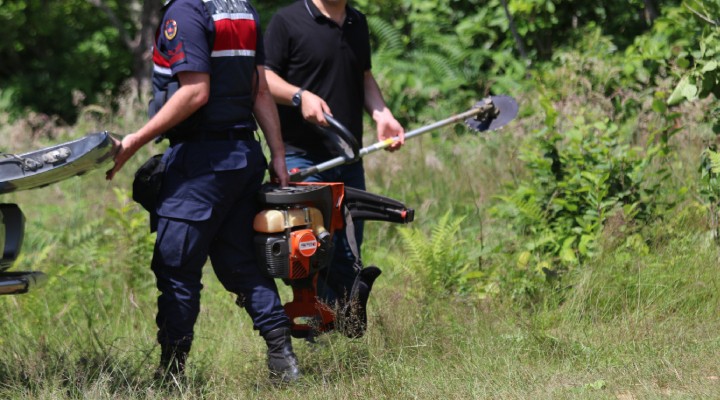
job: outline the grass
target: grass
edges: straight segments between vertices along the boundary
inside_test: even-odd
[[[154,342],[154,290],[133,288],[114,281],[117,271],[103,271],[109,285],[54,281],[32,294],[2,298],[0,334],[0,397],[12,399],[53,399],[76,398],[109,399],[199,398],[320,399],[432,399],[436,398],[569,399],[720,398],[720,335],[717,247],[700,235],[677,231],[674,240],[663,241],[648,255],[638,259],[622,249],[613,249],[568,280],[572,288],[526,310],[500,298],[479,303],[446,296],[422,296],[412,290],[409,277],[389,272],[398,266],[386,266],[370,305],[370,325],[366,337],[352,341],[333,333],[322,337],[316,346],[297,341],[295,346],[305,376],[297,386],[274,387],[268,381],[264,364],[264,346],[246,315],[233,304],[233,297],[224,291],[211,272],[206,271],[202,313],[197,324],[197,335],[189,366],[189,381],[177,389],[161,387],[150,378],[159,352]],[[69,296],[77,301],[63,305]]]
[[[305,376],[298,384],[286,387],[271,386],[266,374],[264,345],[249,319],[206,267],[202,303],[186,383],[161,385],[151,379],[159,355],[154,324],[156,291],[148,263],[153,238],[146,231],[146,215],[128,197],[132,172],[158,148],[136,155],[112,184],[105,181],[101,171],[40,189],[5,195],[3,201],[19,203],[27,218],[25,248],[14,269],[39,269],[51,276],[44,288],[25,295],[0,297],[0,398],[15,399],[439,399],[657,399],[720,398],[719,248],[709,232],[704,206],[691,199],[654,226],[641,227],[637,242],[619,240],[619,227],[607,226],[601,253],[566,277],[558,290],[545,289],[531,296],[504,286],[488,298],[473,292],[458,295],[430,288],[411,273],[430,266],[408,265],[397,225],[368,222],[363,262],[383,268],[371,299],[368,332],[362,339],[350,340],[333,333],[323,336],[316,346],[297,340],[294,345]],[[495,195],[525,172],[517,158],[517,145],[540,124],[534,114],[495,135],[469,136],[448,128],[409,142],[401,152],[392,155],[382,152],[366,158],[370,191],[396,198],[417,210],[413,227],[428,233],[446,211],[465,218],[461,229],[467,254],[478,258],[478,268],[494,269],[501,274],[516,267],[513,253],[489,255],[505,241],[505,227],[487,216],[486,210]],[[678,136],[679,151],[673,178],[691,186],[701,140],[692,140],[691,132],[708,130],[689,121],[690,128]],[[3,148],[36,147],[77,135],[71,131],[52,137],[22,137],[22,126],[0,126]],[[107,120],[82,120],[75,131],[92,132],[107,126],[126,133],[143,121],[126,116],[143,114],[125,111]],[[565,101],[564,107],[581,107],[587,103],[576,98]],[[288,287],[280,286],[283,299],[288,301]],[[519,98],[520,104],[531,104],[531,99]]]
[[[394,307],[381,309],[375,303],[368,336],[354,342],[333,334],[322,338],[319,345],[295,344],[306,377],[298,385],[279,389],[268,384],[263,366],[264,356],[259,338],[251,333],[249,322],[235,310],[221,306],[232,303],[226,298],[222,304],[206,299],[190,366],[188,384],[179,389],[180,398],[301,398],[340,399],[391,398],[396,399],[471,398],[620,398],[621,394],[632,398],[714,398],[720,394],[716,362],[718,355],[717,320],[692,320],[675,315],[653,318],[634,313],[596,322],[584,318],[566,319],[549,312],[530,315],[491,305],[482,311],[467,305],[440,302],[418,309],[417,304],[402,298]],[[125,300],[121,305],[117,323],[107,322],[94,330],[84,321],[60,320],[53,331],[46,332],[38,349],[32,337],[24,337],[26,345],[8,340],[3,346],[12,350],[3,354],[3,398],[162,398],[169,394],[149,379],[157,352],[152,342],[151,311],[139,312]],[[99,334],[101,341],[108,341],[104,348],[81,342],[83,337]],[[377,298],[384,300],[395,295],[390,288],[380,288]],[[216,282],[207,287],[206,293],[221,293]]]

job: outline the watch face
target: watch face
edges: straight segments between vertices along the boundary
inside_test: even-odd
[[[292,102],[295,107],[299,107],[301,105],[302,97],[301,99],[302,90],[299,91],[293,95],[292,100]]]

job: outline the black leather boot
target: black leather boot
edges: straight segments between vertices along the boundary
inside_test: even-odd
[[[190,350],[190,346],[179,346],[161,345],[161,352],[160,363],[155,373],[155,380],[170,381],[182,378],[184,375],[186,361]]]
[[[277,328],[266,333],[263,336],[268,347],[267,354],[267,362],[271,379],[287,383],[293,382],[299,379],[301,375],[298,366],[298,362],[293,350],[291,340],[291,330],[285,327],[283,328]]]
[[[381,274],[381,270],[375,266],[368,266],[360,271],[354,283],[350,297],[350,301],[343,306],[341,314],[342,319],[338,321],[339,329],[344,335],[350,338],[358,338],[363,336],[366,330],[367,324],[367,304],[373,284],[377,277]]]

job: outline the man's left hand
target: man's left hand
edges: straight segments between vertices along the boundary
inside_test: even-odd
[[[391,145],[384,149],[388,151],[393,152],[399,149],[404,143],[404,129],[400,123],[396,120],[390,111],[387,108],[382,111],[374,112],[373,119],[375,120],[377,128],[377,133],[378,141],[383,141],[394,137],[395,139]]]
[[[287,187],[290,180],[288,171],[286,165],[285,157],[284,156],[280,157],[272,157],[271,161],[270,170],[271,180],[279,184],[280,187]]]
[[[113,168],[106,172],[106,180],[112,180],[116,173],[122,168],[126,161],[134,155],[137,150],[142,144],[138,146],[135,134],[126,135],[121,142],[114,138],[113,139],[114,144],[113,145],[116,150],[113,158],[114,162]]]

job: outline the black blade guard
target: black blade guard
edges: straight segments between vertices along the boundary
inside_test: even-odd
[[[516,117],[519,109],[517,102],[511,96],[498,95],[500,96],[491,96],[477,103],[474,107],[483,109],[474,117],[468,118],[465,122],[469,127],[477,131],[485,131],[498,129],[506,125]]]

